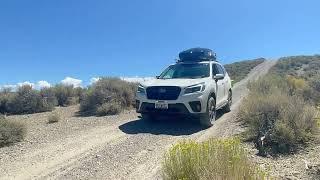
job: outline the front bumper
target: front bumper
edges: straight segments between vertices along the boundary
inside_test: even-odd
[[[145,94],[137,93],[136,98],[136,111],[139,113],[150,113],[171,114],[179,114],[183,115],[194,114],[198,114],[205,113],[206,111],[208,95],[207,95],[203,93],[195,93],[184,95],[180,95],[177,100],[165,100],[168,104],[168,109],[164,110],[155,108],[155,102],[158,100],[153,100],[147,99],[146,95]],[[194,106],[194,104],[199,105],[201,110],[199,112]]]

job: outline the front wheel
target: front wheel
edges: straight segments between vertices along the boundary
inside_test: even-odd
[[[225,107],[223,108],[224,112],[230,112],[231,111],[232,99],[232,93],[233,92],[229,91],[228,96],[228,101]]]
[[[216,103],[214,98],[212,97],[210,97],[207,103],[207,110],[205,114],[204,114],[200,117],[200,121],[201,125],[208,127],[211,127],[212,126],[216,119]]]

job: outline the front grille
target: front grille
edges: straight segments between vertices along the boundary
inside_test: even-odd
[[[172,86],[154,86],[152,87],[148,87],[146,90],[147,94],[147,98],[149,99],[156,100],[175,100],[179,97],[181,90],[181,88],[180,87]]]
[[[153,103],[149,103],[143,102],[141,105],[140,112],[145,113],[155,113],[172,114],[188,114],[189,112],[185,105],[181,103],[174,104],[170,104],[168,105],[168,109],[155,109],[155,104]]]

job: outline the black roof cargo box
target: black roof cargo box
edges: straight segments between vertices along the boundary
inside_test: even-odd
[[[209,61],[216,61],[216,55],[211,49],[203,48],[190,48],[192,49],[188,49],[179,53],[179,62],[192,62]]]

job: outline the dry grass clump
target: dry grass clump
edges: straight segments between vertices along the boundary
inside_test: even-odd
[[[131,83],[121,80],[117,78],[101,78],[100,80],[90,87],[88,89],[84,96],[82,101],[80,103],[80,112],[84,114],[95,115],[112,115],[116,114],[120,112],[124,109],[133,106],[135,100],[136,84]]]
[[[48,116],[48,122],[49,124],[54,123],[56,123],[60,121],[61,119],[60,115],[57,113],[55,112],[51,114]]]
[[[122,110],[122,108],[120,104],[116,102],[111,102],[109,103],[105,103],[98,107],[96,113],[97,117],[98,116],[115,115],[120,113]]]
[[[199,143],[192,141],[178,143],[165,154],[165,159],[163,163],[163,178],[175,180],[179,179],[192,180],[205,179],[203,180],[220,179],[240,179],[244,180],[255,179],[265,179],[269,176],[248,160],[247,153],[242,146],[241,148],[240,140],[236,139],[212,139],[205,142]]]
[[[4,118],[4,116],[0,116],[0,147],[6,146],[11,144],[14,143],[22,141],[24,138],[26,133],[26,129],[24,125],[24,124],[17,122],[10,121]]]

